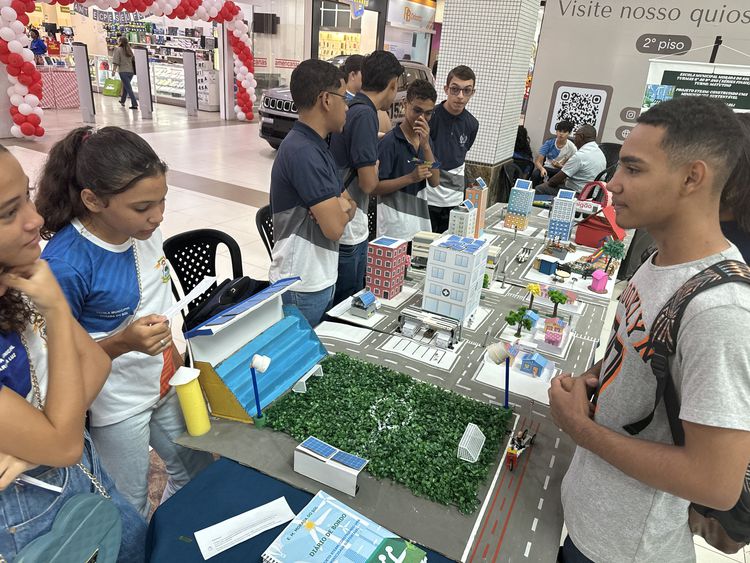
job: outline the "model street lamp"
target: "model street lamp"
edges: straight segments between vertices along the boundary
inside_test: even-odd
[[[486,350],[487,356],[493,364],[500,365],[504,360],[505,364],[505,385],[504,408],[509,408],[509,384],[510,362],[510,354],[501,342],[496,342],[487,347]]]
[[[252,358],[250,367],[255,399],[257,415],[256,416],[256,424],[263,418],[262,413],[257,380],[256,373],[256,369],[262,373],[266,371],[270,365],[271,361],[270,357],[257,354],[255,354]]]

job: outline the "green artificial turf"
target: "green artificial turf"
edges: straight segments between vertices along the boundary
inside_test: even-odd
[[[378,479],[388,478],[406,486],[416,495],[447,505],[454,505],[464,513],[471,513],[479,507],[478,489],[488,476],[488,470],[498,455],[511,414],[510,410],[478,402],[416,380],[387,368],[356,360],[341,353],[324,360],[322,364],[325,376],[307,379],[307,394],[288,393],[264,412],[267,426],[288,433],[300,442],[312,435],[334,446],[371,460],[366,470]],[[476,423],[487,438],[479,460],[474,464],[457,459],[458,444],[468,422]]]

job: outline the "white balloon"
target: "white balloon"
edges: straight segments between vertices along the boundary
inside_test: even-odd
[[[6,6],[0,9],[0,18],[5,22],[10,23],[17,20],[17,14],[15,10],[8,6]]]
[[[24,49],[21,54],[24,60],[24,62],[30,62],[34,61],[34,56],[33,52],[28,49]]]
[[[243,80],[241,83],[242,87],[246,90],[249,89],[250,84],[248,80]]]
[[[253,80],[254,76],[253,73],[248,71],[247,75],[247,79],[249,80]]]
[[[216,7],[213,6],[208,9],[209,16],[212,18],[214,18],[218,15],[219,11]]]
[[[251,88],[255,89],[256,87],[257,89],[257,81],[254,79],[253,79],[249,82],[251,82]]]
[[[249,73],[249,69],[245,66],[243,65],[240,70],[241,74],[244,76],[245,76]]]
[[[18,85],[19,84],[18,79],[19,78],[9,75],[7,77],[10,83],[14,85]]]
[[[15,137],[19,138],[23,137],[23,133],[21,131],[20,126],[14,124],[11,128],[11,134]]]
[[[235,114],[239,113],[241,110],[240,106],[235,104],[234,109]]]
[[[14,89],[14,93],[23,96],[25,96],[28,92],[29,91],[27,86],[20,83],[16,83],[12,88]]]
[[[209,16],[207,9],[203,6],[201,6],[197,9],[196,14],[196,19],[202,20],[203,21],[207,20]]]
[[[10,27],[2,26],[0,29],[0,38],[8,42],[14,41],[16,38],[16,34]]]
[[[32,113],[34,108],[28,104],[26,103],[21,103],[18,107],[19,113],[23,114],[24,115],[28,115]]]
[[[12,30],[17,34],[15,35],[20,35],[24,33],[25,32],[25,28],[22,22],[21,22],[17,20],[12,22],[11,22],[10,26]]]
[[[12,2],[12,0],[0,0],[0,8],[7,6],[11,6]]]
[[[246,114],[243,112],[238,112],[237,115],[238,120],[243,121],[247,120],[246,119]]]
[[[22,47],[28,47],[30,44],[30,38],[25,35],[21,35],[23,36],[18,37],[18,41],[19,41]]]
[[[233,33],[234,37],[239,38],[242,36],[242,32],[239,30],[235,28],[232,33]]]
[[[10,101],[13,106],[18,106],[24,102],[24,97],[18,94],[14,94],[10,96]]]
[[[8,42],[8,48],[10,52],[15,53],[22,53],[23,49],[23,47],[21,43],[17,40],[12,40]]]
[[[28,94],[24,97],[24,101],[33,108],[39,105],[40,101],[38,97],[36,95],[32,94]]]
[[[253,92],[250,96],[251,101],[254,103],[256,102],[257,98],[256,94],[254,93]]]
[[[42,118],[44,114],[44,110],[40,107],[37,107],[33,109],[33,113]]]
[[[14,95],[15,93],[16,95],[15,87],[13,86],[9,86],[7,89],[7,94],[9,97]]]

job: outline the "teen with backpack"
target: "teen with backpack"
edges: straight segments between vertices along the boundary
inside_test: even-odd
[[[561,561],[644,561],[681,562],[696,560],[688,517],[690,502],[724,511],[732,509],[740,496],[750,456],[750,348],[745,331],[750,324],[750,283],[721,283],[695,294],[682,313],[676,338],[656,320],[670,298],[697,274],[722,262],[723,275],[739,278],[747,274],[740,252],[724,238],[719,225],[719,200],[728,175],[738,157],[741,133],[733,112],[721,102],[704,98],[685,97],[662,103],[643,114],[620,152],[620,168],[609,184],[620,227],[649,229],[658,251],[640,268],[620,297],[615,321],[604,359],[580,377],[565,375],[553,379],[549,393],[553,420],[579,445],[562,485],[562,501],[569,535],[561,551]],[[671,425],[662,396],[670,379],[678,406],[676,424]],[[654,338],[674,344],[667,356],[655,356]],[[676,425],[684,432],[684,442],[673,435]],[[655,374],[665,372],[672,377],[659,379]],[[594,406],[589,400],[595,391]]]

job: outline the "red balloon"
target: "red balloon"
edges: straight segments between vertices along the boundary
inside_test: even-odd
[[[27,61],[28,62],[23,62],[21,69],[22,73],[27,74],[33,74],[33,73],[36,69],[35,64]]]
[[[13,66],[8,65],[7,61],[4,63],[7,65],[6,69],[7,73],[11,76],[18,77],[21,73],[21,71],[19,67]],[[2,60],[2,57],[0,57],[0,60]]]
[[[9,110],[10,115],[13,116],[14,116],[19,113],[17,106],[11,106]]]
[[[4,40],[0,39],[0,55],[5,54],[7,54],[11,51],[9,51],[7,42]]]
[[[35,129],[34,135],[38,137],[40,137],[44,136],[45,132],[45,130],[43,127],[37,126]]]
[[[33,113],[30,114],[23,117],[25,117],[25,121],[31,124],[36,127],[40,125],[41,121],[41,119],[37,114]]]
[[[14,123],[18,125],[21,125],[27,122],[27,116],[24,115],[20,113],[16,113],[17,114],[14,114],[12,120],[13,118]]]
[[[26,86],[30,86],[33,82],[33,80],[30,76],[22,74],[21,73],[18,77],[18,81],[22,84]],[[11,69],[16,67],[7,67],[8,73],[11,74]]]
[[[16,53],[10,53],[8,59],[10,65],[17,67],[21,67],[24,63],[23,57],[20,54]]]
[[[29,92],[34,95],[35,95],[41,99],[42,97],[43,90],[42,85],[37,83],[38,84],[31,84],[33,85],[29,87]]]
[[[34,0],[27,0],[25,3],[25,12],[29,13],[35,11],[35,4]]]
[[[7,54],[0,54],[0,62],[1,62],[5,65],[9,64],[8,63],[8,56],[10,56],[6,53]]]
[[[10,6],[15,10],[17,14],[25,13],[25,2],[21,0],[13,0]]]
[[[19,13],[17,16],[17,20],[21,22],[24,26],[28,26],[30,22],[28,15],[25,13]]]
[[[24,122],[24,123],[20,125],[21,132],[25,135],[28,136],[33,136],[35,132],[36,128],[32,125],[30,123]]]

